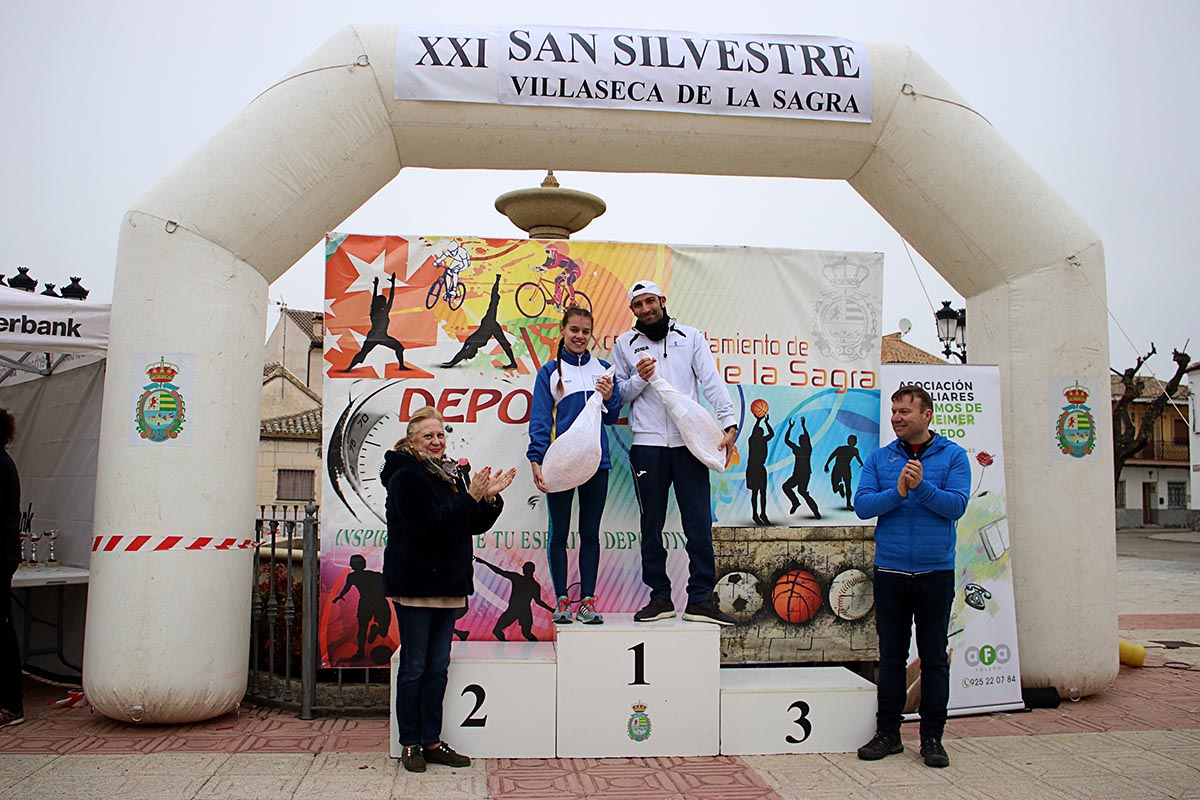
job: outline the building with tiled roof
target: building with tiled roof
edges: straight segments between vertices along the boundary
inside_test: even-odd
[[[285,308],[265,346],[260,418],[260,452],[258,482],[258,503],[263,506],[302,504],[320,501],[322,436],[322,371],[324,319],[323,313]]]
[[[945,360],[906,342],[902,338],[902,333],[898,332],[883,336],[881,343],[881,363],[912,364],[947,364]]]
[[[283,308],[276,325],[265,345],[264,364],[280,363],[284,365],[291,373],[316,392],[320,392],[322,370],[324,327],[324,316],[322,312]]]
[[[1190,468],[1192,460],[1192,427],[1191,391],[1186,383],[1181,385],[1157,422],[1150,442],[1124,465],[1116,489],[1117,520],[1118,528],[1132,528],[1153,525],[1171,527],[1189,527],[1197,515],[1188,508],[1195,505],[1196,490]],[[1140,396],[1134,400],[1129,414],[1136,429],[1150,403],[1164,392],[1165,382],[1151,376],[1141,376],[1143,386]],[[1109,375],[1113,408],[1125,390],[1121,376]]]

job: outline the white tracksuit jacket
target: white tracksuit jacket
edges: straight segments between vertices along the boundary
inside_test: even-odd
[[[633,435],[633,444],[669,447],[686,446],[656,390],[638,375],[636,364],[642,358],[648,356],[656,359],[656,373],[665,379],[681,393],[699,403],[698,383],[723,429],[737,422],[731,397],[727,387],[719,377],[714,359],[702,334],[696,329],[679,323],[672,319],[666,339],[656,343],[635,329],[620,335],[612,352],[621,399],[630,405],[629,422]]]

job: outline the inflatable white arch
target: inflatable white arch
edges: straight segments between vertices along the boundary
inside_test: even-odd
[[[1117,672],[1114,513],[1112,498],[1104,260],[1099,237],[942,78],[907,47],[867,44],[875,85],[871,124],[625,111],[607,111],[392,100],[396,26],[345,28],[251,105],[138,202],[122,221],[114,299],[95,520],[96,536],[244,537],[254,512],[262,342],[268,285],[406,166],[712,174],[846,180],[965,297],[970,308],[973,361],[1001,365],[1021,665],[1024,683],[1085,695],[1105,689]],[[85,649],[84,685],[94,706],[113,718],[169,723],[209,718],[233,709],[243,695],[246,677],[251,559],[249,550],[127,550],[94,552]],[[146,381],[137,353],[193,353],[197,378],[186,403],[191,446],[132,447],[131,388]],[[1063,461],[1050,457],[1050,376],[1092,379],[1101,441],[1091,458]]]

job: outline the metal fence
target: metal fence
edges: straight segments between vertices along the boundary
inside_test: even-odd
[[[252,586],[250,659],[246,700],[257,704],[294,709],[302,719],[312,719],[320,713],[355,714],[386,714],[389,702],[389,669],[342,668],[320,669],[318,654],[319,586],[318,506],[309,504],[261,506],[254,526],[258,545]]]

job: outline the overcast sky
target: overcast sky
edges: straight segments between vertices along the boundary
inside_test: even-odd
[[[65,285],[69,275],[82,275],[95,300],[110,302],[120,219],[136,200],[278,78],[348,23],[419,22],[579,24],[722,33],[821,34],[910,45],[975,107],[1101,236],[1105,245],[1110,309],[1134,344],[1110,323],[1112,362],[1124,366],[1153,340],[1165,355],[1192,336],[1192,358],[1200,357],[1193,262],[1200,166],[1195,140],[1200,63],[1194,39],[1200,27],[1200,2],[972,2],[734,3],[605,0],[594,4],[534,2],[272,2],[77,2],[0,4],[0,104],[7,110],[0,131],[5,249],[0,272],[8,277],[25,264],[35,278]],[[961,299],[914,250],[915,273],[897,233],[843,182],[559,172],[561,184],[603,196],[610,210],[575,238],[874,251],[885,253],[884,332],[895,331],[902,316],[914,322],[907,340],[929,350],[938,350],[929,303],[917,280],[918,272],[933,302]],[[498,193],[539,183],[543,173],[406,170],[337,229],[347,233],[524,235],[492,209]],[[320,309],[323,295],[322,250],[317,246],[271,288],[271,297],[295,308]],[[1160,374],[1172,368],[1166,355],[1151,363]]]

